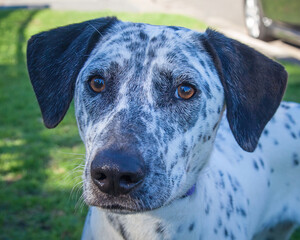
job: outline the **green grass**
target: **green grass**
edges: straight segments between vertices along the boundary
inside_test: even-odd
[[[103,12],[65,12],[45,10],[30,11],[24,10],[0,11],[0,148],[0,239],[79,239],[82,229],[87,209],[79,198],[81,194],[81,168],[73,169],[83,163],[84,147],[78,135],[73,105],[59,127],[51,130],[46,129],[42,123],[40,111],[27,75],[25,58],[26,42],[31,35],[43,30],[88,19],[110,15],[116,15],[121,19],[125,20],[167,25],[177,25],[199,30],[205,28],[205,25],[191,18],[176,15],[154,14],[138,14]],[[300,101],[300,68],[296,65],[284,63],[290,75],[289,87],[285,96],[286,100]],[[293,240],[300,240],[300,233],[298,232],[294,235]]]
[[[300,66],[296,64],[292,64],[287,62],[281,62],[281,64],[283,64],[287,71],[289,76],[288,79],[288,87],[285,94],[284,99],[285,101],[289,101],[300,102]]]

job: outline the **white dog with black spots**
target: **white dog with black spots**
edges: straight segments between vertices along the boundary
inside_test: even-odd
[[[146,24],[123,22],[113,18],[100,18],[47,31],[33,36],[28,43],[27,59],[30,78],[40,106],[46,127],[53,128],[62,120],[73,98],[75,105],[79,133],[86,147],[83,196],[85,201],[90,207],[82,236],[84,240],[94,239],[113,240],[125,239],[148,240],[162,239],[243,240],[287,240],[300,222],[300,105],[295,103],[280,103],[286,87],[287,75],[282,66],[250,48],[208,28],[204,34],[181,27],[155,26]]]

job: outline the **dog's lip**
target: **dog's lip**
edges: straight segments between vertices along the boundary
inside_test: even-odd
[[[179,199],[186,198],[186,196],[182,196],[173,199],[159,206],[154,207],[150,207],[152,206],[146,208],[136,207],[135,208],[129,207],[128,207],[127,203],[125,207],[124,205],[118,203],[102,204],[97,204],[93,205],[104,210],[110,212],[121,214],[130,214],[146,212],[152,211],[168,206]]]
[[[185,198],[189,198],[190,194],[183,194],[185,195],[175,197],[170,199],[162,204],[158,206],[149,206],[139,207],[137,203],[136,202],[132,202],[123,204],[121,200],[115,199],[111,199],[107,201],[105,201],[101,203],[97,202],[98,203],[87,203],[88,205],[97,207],[105,211],[114,213],[123,214],[132,214],[146,212],[153,211],[159,209],[163,207],[166,207],[170,205],[178,200]]]
[[[123,206],[118,204],[110,204],[112,205],[107,205],[97,206],[104,210],[110,212],[124,214],[129,214],[141,212],[145,211],[142,209],[136,209],[128,207]]]
[[[119,203],[111,203],[107,204],[101,203],[103,204],[89,204],[90,206],[94,206],[104,210],[104,211],[116,213],[125,214],[130,214],[146,212],[152,211],[160,208],[164,206],[164,205],[159,206],[155,207],[131,207],[127,205],[129,204],[124,205]]]
[[[113,204],[97,205],[93,205],[105,211],[120,214],[133,214],[147,212],[153,211],[161,208],[166,207],[170,205],[174,202],[182,198],[182,197],[178,198],[175,198],[168,202],[167,202],[160,206],[155,207],[143,208],[132,208],[118,204]]]
[[[139,213],[153,210],[154,209],[137,208],[133,208],[126,206],[125,206],[118,204],[108,204],[102,205],[103,204],[99,205],[94,205],[99,208],[100,208],[105,211],[114,213],[123,214],[128,214]]]

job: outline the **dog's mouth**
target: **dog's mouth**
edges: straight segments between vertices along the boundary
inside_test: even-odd
[[[112,213],[125,214],[131,214],[143,212],[154,210],[153,208],[141,208],[143,207],[138,208],[129,206],[125,206],[118,204],[103,204],[105,205],[97,206],[98,207],[99,207],[105,211],[112,212]]]
[[[147,204],[145,203],[140,200],[134,200],[133,198],[121,197],[122,198],[115,197],[108,199],[102,200],[101,202],[97,201],[94,203],[89,203],[87,202],[88,205],[94,206],[100,208],[105,211],[113,213],[124,214],[132,214],[151,211],[170,205],[170,204],[179,199],[181,199],[186,198],[193,195],[195,191],[195,185],[193,185],[185,194],[177,198],[174,198],[172,201],[168,202],[161,202],[154,205],[150,205],[149,201],[147,201],[146,200]]]
[[[100,206],[101,209],[111,212],[116,213],[120,213],[127,214],[136,212],[140,212],[140,209],[138,209],[126,206],[123,206],[119,204],[107,204],[109,205],[104,205]]]
[[[117,199],[119,198],[107,200],[109,199],[99,201],[91,202],[86,202],[88,205],[93,206],[100,208],[105,211],[114,213],[125,214],[130,214],[144,212],[154,210],[163,206],[162,202],[154,206],[145,203],[140,200],[128,199],[124,199],[123,197],[119,199]]]

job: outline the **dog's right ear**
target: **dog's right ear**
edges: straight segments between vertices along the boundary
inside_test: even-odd
[[[95,46],[111,26],[119,21],[115,18],[108,18],[101,18],[67,26],[61,27],[32,36],[28,42],[27,53],[27,65],[30,79],[38,101],[42,114],[45,126],[48,128],[55,128],[63,118],[67,111],[72,100],[74,92],[76,78],[90,53]]]

